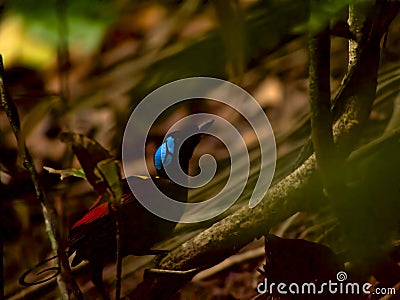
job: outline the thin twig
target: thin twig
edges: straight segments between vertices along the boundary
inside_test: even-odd
[[[51,215],[46,204],[46,198],[42,188],[39,182],[39,177],[35,169],[32,158],[21,136],[21,129],[18,111],[13,101],[7,92],[4,81],[4,69],[2,57],[0,54],[0,83],[1,105],[4,110],[5,110],[11,126],[22,154],[23,164],[30,174],[35,189],[36,197],[41,205],[44,218],[46,231],[50,241],[54,254],[57,254],[58,248],[54,226]],[[68,299],[68,292],[63,278],[59,276],[58,285],[62,299]]]
[[[317,162],[317,166],[321,177],[322,183],[329,194],[337,184],[336,180],[332,180],[334,174],[338,174],[336,170],[340,170],[337,160],[337,155],[332,131],[333,119],[331,110],[330,77],[330,30],[328,25],[326,28],[310,37],[309,44],[309,92],[311,117],[312,139]],[[314,14],[314,9],[315,1],[311,1],[311,15]]]
[[[116,269],[116,278],[115,287],[116,285],[115,294],[115,300],[120,300],[121,286],[122,262],[122,234],[123,226],[121,214],[121,208],[117,206],[117,213],[116,211],[117,216],[116,225],[116,237],[117,251],[116,256],[117,254]]]

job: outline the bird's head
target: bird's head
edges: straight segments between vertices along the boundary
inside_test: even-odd
[[[213,124],[213,119],[198,126],[193,125],[185,127],[183,130],[173,132],[167,135],[161,145],[156,151],[154,157],[154,164],[158,174],[161,177],[168,177],[165,171],[165,169],[171,166],[177,166],[178,162],[184,172],[188,173],[189,161],[193,153],[201,138],[201,132],[206,130]]]

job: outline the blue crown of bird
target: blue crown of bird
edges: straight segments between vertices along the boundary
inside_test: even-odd
[[[154,157],[154,164],[158,175],[147,178],[142,176],[131,176],[123,180],[122,186],[123,192],[122,201],[119,218],[122,244],[120,249],[122,256],[131,255],[148,255],[164,253],[165,250],[151,249],[155,244],[167,238],[176,226],[176,222],[163,219],[149,211],[137,200],[136,196],[151,202],[157,195],[146,183],[151,180],[163,194],[177,201],[187,202],[188,192],[187,188],[177,184],[168,177],[166,168],[178,166],[188,175],[189,162],[196,147],[200,141],[202,132],[206,131],[214,121],[209,121],[199,126],[187,126],[182,130],[173,132],[167,135],[162,143],[156,151]],[[85,260],[89,262],[92,274],[92,281],[96,286],[104,299],[109,299],[102,281],[102,272],[104,265],[116,259],[116,213],[111,204],[107,202],[92,206],[86,214],[74,224],[70,232],[68,243],[69,244],[68,255],[75,253],[72,263],[73,267]],[[179,217],[183,214],[183,210],[174,214]],[[130,185],[134,190],[134,195],[131,190]],[[101,202],[99,198],[96,204]]]

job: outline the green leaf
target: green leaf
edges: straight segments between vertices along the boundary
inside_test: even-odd
[[[297,34],[301,34],[308,33],[314,34],[319,32],[328,25],[329,25],[331,21],[338,17],[339,14],[344,11],[349,4],[351,0],[326,0],[322,1],[312,1],[310,17],[307,21],[294,27],[293,28],[293,33]]]
[[[76,169],[70,168],[72,169],[58,170],[50,167],[44,166],[43,165],[43,169],[53,174],[58,174],[60,175],[60,179],[63,180],[68,177],[72,177],[71,176],[80,178],[87,179],[84,171],[82,168],[78,169]]]
[[[115,1],[107,0],[96,0],[92,1],[86,0],[74,0],[68,1],[46,0],[37,1],[31,0],[12,0],[7,3],[7,7],[13,14],[22,16],[28,33],[36,36],[56,46],[59,39],[59,17],[60,13],[64,13],[67,17],[68,29],[68,39],[71,44],[78,42],[82,51],[91,51],[97,46],[107,26],[117,18],[118,14],[118,10]]]

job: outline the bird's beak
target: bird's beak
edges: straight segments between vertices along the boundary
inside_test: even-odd
[[[205,122],[199,125],[198,127],[198,131],[206,131],[211,127],[214,122],[214,120],[210,120],[210,121]]]

